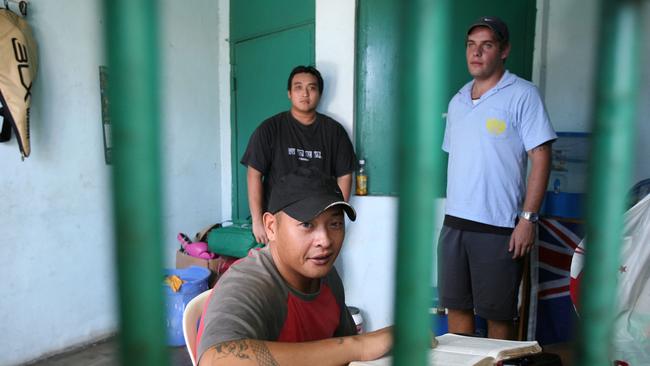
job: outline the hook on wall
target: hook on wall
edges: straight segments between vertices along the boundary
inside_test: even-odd
[[[19,10],[23,17],[27,16],[28,1],[24,0],[3,0],[4,2],[4,8],[8,10],[12,10],[11,9],[9,5],[10,1],[12,3],[18,4],[18,6]]]
[[[27,5],[28,5],[27,1],[20,1],[19,4],[19,9],[22,15],[25,17],[27,16]]]

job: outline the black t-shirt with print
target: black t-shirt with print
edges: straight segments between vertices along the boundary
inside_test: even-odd
[[[319,113],[316,114],[316,120],[310,125],[303,125],[293,117],[288,110],[277,114],[264,121],[253,133],[250,139],[246,150],[240,162],[246,166],[250,166],[263,173],[265,198],[263,206],[265,209],[271,188],[279,178],[300,166],[316,167],[326,174],[336,177],[340,177],[352,172],[356,169],[356,158],[351,141],[342,125],[330,117]]]

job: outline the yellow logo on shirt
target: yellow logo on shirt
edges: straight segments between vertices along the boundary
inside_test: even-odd
[[[498,136],[502,134],[505,130],[506,129],[506,125],[505,121],[493,118],[489,118],[486,122],[486,127],[489,133],[493,135]]]

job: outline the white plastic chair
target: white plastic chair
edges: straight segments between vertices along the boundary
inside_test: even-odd
[[[198,328],[198,321],[201,317],[205,301],[209,298],[211,289],[208,289],[194,298],[187,304],[183,313],[183,319],[182,323],[184,336],[187,349],[193,365],[196,366],[198,362],[194,357],[197,345],[196,340]]]

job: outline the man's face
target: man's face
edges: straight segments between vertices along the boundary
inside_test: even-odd
[[[318,105],[320,99],[320,95],[317,77],[308,73],[299,73],[295,74],[291,82],[291,88],[288,92],[288,98],[290,99],[292,106],[292,110],[296,110],[303,113],[310,113],[315,111]]]
[[[504,61],[508,56],[510,49],[509,43],[503,50],[495,38],[493,33],[489,28],[482,26],[476,26],[467,37],[466,46],[466,57],[469,72],[475,80],[484,80],[500,74],[504,68]]]
[[[308,222],[300,222],[281,211],[274,215],[270,213],[264,213],[264,224],[270,243],[270,249],[275,263],[284,279],[294,288],[305,293],[311,293],[317,291],[320,284],[319,280],[329,273],[340,251],[345,234],[344,213],[340,207],[332,207]]]

